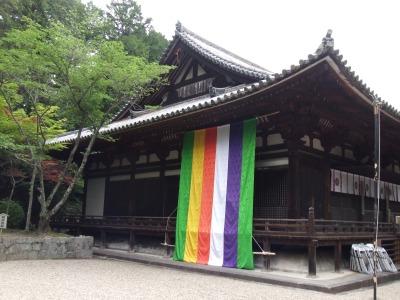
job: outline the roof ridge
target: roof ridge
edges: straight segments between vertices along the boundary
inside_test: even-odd
[[[255,68],[258,68],[272,74],[273,72],[267,69],[266,68],[244,58],[224,48],[208,40],[183,26],[181,22],[179,20],[176,25],[176,30],[175,32],[180,35],[180,34],[185,33],[190,35],[204,43],[222,52],[231,56],[236,59],[240,60],[245,63]]]

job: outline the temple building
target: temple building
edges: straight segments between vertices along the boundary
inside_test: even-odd
[[[253,214],[252,235],[254,239],[254,253],[258,244],[267,252],[277,246],[289,246],[302,247],[308,251],[308,273],[316,274],[316,253],[320,247],[332,250],[335,271],[341,269],[342,249],[354,243],[370,243],[374,237],[374,211],[375,195],[379,195],[379,239],[395,263],[400,263],[400,237],[396,223],[400,218],[400,113],[377,96],[355,73],[335,48],[330,29],[318,48],[305,58],[276,74],[236,55],[201,37],[178,23],[175,35],[159,62],[176,67],[168,75],[169,85],[162,86],[149,95],[139,100],[134,107],[128,105],[115,116],[114,121],[101,130],[115,138],[114,142],[97,140],[84,174],[85,184],[84,215],[57,217],[51,222],[54,228],[67,228],[75,232],[99,232],[101,247],[105,247],[108,232],[118,232],[127,234],[131,251],[135,246],[135,241],[142,236],[156,237],[170,245],[175,245],[175,232],[184,137],[185,133],[250,120],[256,121],[254,168]],[[380,191],[375,191],[374,170],[375,123],[374,108],[380,115]],[[56,142],[73,142],[76,134],[71,133],[58,137]]]

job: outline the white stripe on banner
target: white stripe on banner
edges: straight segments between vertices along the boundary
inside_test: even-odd
[[[216,157],[215,167],[214,188],[211,225],[210,242],[210,248],[209,265],[222,266],[223,262],[224,240],[224,231],[227,187],[229,151],[229,143],[230,125],[225,125],[217,128],[217,134]]]
[[[349,174],[347,174],[348,184],[348,193],[350,194],[354,194],[354,174],[347,173]]]
[[[360,186],[359,188],[360,182],[360,176],[355,174],[354,177],[353,181],[354,183],[354,194],[356,195],[360,195]]]
[[[375,182],[373,178],[370,178],[370,197],[374,198],[375,196]]]
[[[365,177],[363,176],[359,176],[359,195],[364,196],[365,196]]]
[[[389,200],[389,184],[390,183],[386,182],[384,184],[384,199],[387,200],[385,199]]]
[[[394,184],[390,183],[388,185],[388,191],[389,199],[390,201],[394,201],[394,196],[393,185]]]
[[[347,177],[348,173],[346,172],[341,172],[341,183],[342,181],[341,188],[341,192],[344,193],[348,193],[348,175]]]
[[[400,185],[397,185],[397,202],[400,202]]]
[[[337,192],[341,192],[340,183],[341,183],[340,180],[340,171],[336,170],[334,170],[334,191]]]
[[[331,177],[330,181],[331,185],[331,191],[334,192],[335,190],[335,177],[334,173],[336,171],[332,169],[330,170],[331,172]]]
[[[385,183],[382,181],[380,181],[379,184],[380,195],[380,199],[385,199],[385,192],[384,194],[385,188]]]
[[[364,183],[365,191],[365,196],[367,197],[371,197],[371,179],[367,177],[363,178],[365,179]]]

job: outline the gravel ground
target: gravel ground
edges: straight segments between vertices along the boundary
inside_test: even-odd
[[[373,292],[372,288],[353,291],[335,295],[248,281],[244,281],[216,276],[200,274],[124,261],[96,258],[89,260],[54,260],[12,261],[0,262],[0,299],[125,299],[266,299],[288,299],[292,300],[311,299],[373,299]],[[400,281],[378,286],[378,299],[400,299]]]

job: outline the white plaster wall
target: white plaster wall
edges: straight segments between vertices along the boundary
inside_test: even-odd
[[[121,166],[129,166],[131,164],[127,158],[123,158],[122,161]]]
[[[125,175],[120,175],[112,176],[110,177],[110,181],[120,181],[129,180],[131,179],[131,175],[127,174]]]
[[[199,65],[198,66],[198,70],[197,73],[198,71],[198,76],[206,74],[205,70]]]
[[[305,135],[301,140],[305,142],[305,146],[310,147],[310,137],[307,135]]]
[[[156,154],[150,154],[149,158],[149,162],[159,162],[160,161],[157,156]]]
[[[141,173],[135,174],[135,179],[154,178],[160,177],[160,173],[159,171],[155,171],[153,172]]]
[[[255,167],[258,168],[264,168],[280,166],[285,166],[289,164],[289,161],[287,157],[283,157],[285,158],[268,159],[270,160],[256,161],[255,163]]]
[[[91,178],[93,179],[88,179],[87,184],[86,204],[86,208],[85,215],[98,216],[103,216],[104,206],[105,183],[105,178]]]
[[[191,58],[185,66],[181,73],[180,73],[178,77],[175,81],[174,83],[176,84],[181,82],[186,71],[189,67],[191,64],[192,60]]]
[[[169,170],[165,171],[165,176],[175,176],[180,175],[180,170]]]
[[[136,164],[142,164],[147,162],[147,158],[146,155],[141,155],[137,161]]]
[[[313,148],[321,151],[324,151],[324,149],[321,144],[321,141],[318,139],[314,138],[313,141]]]
[[[176,150],[172,150],[174,151],[170,151],[169,156],[165,159],[167,160],[178,159],[178,151]]]
[[[272,134],[267,137],[267,144],[268,146],[282,144],[284,143],[284,141],[279,133],[275,134]]]
[[[342,155],[342,151],[341,147],[337,146],[333,148],[330,152],[331,154],[335,155],[340,156]]]

